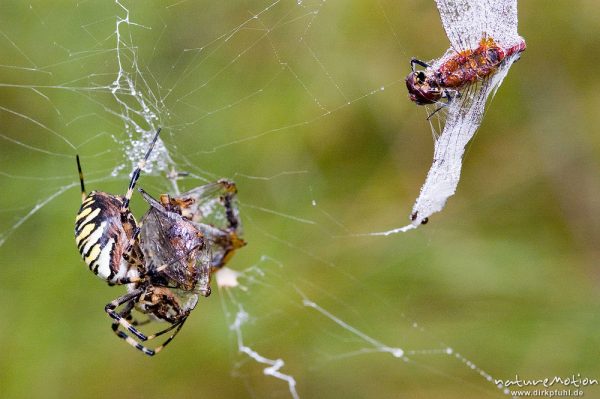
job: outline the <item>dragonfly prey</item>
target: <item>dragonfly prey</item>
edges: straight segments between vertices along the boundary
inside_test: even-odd
[[[442,132],[436,137],[433,163],[411,213],[411,224],[401,228],[378,234],[390,234],[411,229],[427,222],[430,215],[442,210],[448,198],[454,194],[459,181],[465,147],[481,124],[487,99],[496,92],[511,66],[526,48],[525,40],[517,34],[517,0],[436,0],[444,29],[450,41],[451,46],[442,57],[431,62],[425,62],[412,58],[411,63],[411,73],[405,78],[410,99],[418,105],[434,104],[434,114],[443,109],[445,116],[445,122]]]
[[[406,83],[410,99],[418,105],[434,104],[444,97],[450,102],[452,98],[451,92],[456,92],[456,96],[460,95],[459,89],[486,78],[491,74],[497,71],[500,65],[508,58],[525,50],[526,46],[524,40],[508,48],[504,49],[497,44],[492,37],[483,36],[477,48],[464,50],[456,53],[435,70],[428,64],[423,61],[413,58],[411,62],[412,72],[406,77]],[[427,69],[425,71],[415,70],[415,64]]]

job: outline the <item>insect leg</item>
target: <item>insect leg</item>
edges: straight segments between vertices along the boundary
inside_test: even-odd
[[[422,61],[415,58],[412,58],[410,62],[412,71],[415,72],[415,64],[416,64],[424,68],[428,68],[431,66],[423,61]]]
[[[439,107],[435,109],[432,113],[427,116],[426,120],[430,120],[437,112],[444,108],[448,106],[448,104],[446,103],[442,103]]]
[[[459,90],[453,89],[444,89],[444,97],[447,98],[447,104],[449,104],[456,98],[460,98],[461,96],[461,94]]]
[[[170,263],[163,264],[159,266],[154,268],[150,268],[153,274],[154,273],[159,273],[163,271],[170,266],[177,262],[181,261],[188,254],[185,254],[181,256],[181,257],[173,259]],[[196,246],[195,246],[188,251],[190,252],[201,248],[205,245],[202,243]]]
[[[462,97],[460,91],[451,89],[444,89],[443,92],[443,97],[446,98],[446,103],[440,102],[438,102],[439,106],[432,113],[428,115],[427,120],[434,116],[437,112],[451,104],[451,102],[455,100],[454,99]]]
[[[240,224],[239,220],[239,216],[238,216],[236,211],[233,206],[233,196],[235,195],[235,191],[232,193],[227,192],[223,198],[223,204],[225,208],[227,221],[229,229],[236,230]]]
[[[235,197],[237,193],[237,188],[234,182],[222,179],[217,182],[221,185],[222,192],[221,199],[224,208],[227,221],[227,227],[225,231],[219,230],[211,235],[218,238],[219,245],[224,251],[221,257],[213,259],[212,268],[220,268],[225,265],[232,256],[234,251],[246,245],[246,243],[238,234],[238,230],[241,225],[238,212],[235,206]]]

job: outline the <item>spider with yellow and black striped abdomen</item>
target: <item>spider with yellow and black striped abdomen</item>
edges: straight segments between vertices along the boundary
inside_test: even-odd
[[[84,261],[92,272],[111,285],[128,284],[139,280],[144,268],[143,255],[139,247],[138,239],[140,230],[132,213],[129,208],[129,204],[134,188],[158,138],[161,129],[158,129],[145,156],[133,171],[127,192],[124,196],[111,194],[99,191],[92,191],[86,195],[82,171],[78,155],[77,161],[82,193],[82,203],[75,222],[75,238],[78,249]]]
[[[180,216],[180,220],[176,220],[179,234],[170,236],[172,246],[175,245],[177,255],[184,259],[170,259],[165,263],[163,258],[156,255],[145,258],[141,246],[141,227],[129,209],[129,205],[135,186],[160,134],[158,128],[144,157],[133,171],[126,194],[122,196],[99,191],[93,191],[86,195],[82,170],[78,155],[77,161],[82,193],[82,204],[76,218],[75,229],[75,237],[79,252],[91,271],[110,285],[127,285],[128,293],[119,297],[105,306],[105,312],[113,319],[112,330],[117,336],[144,353],[151,356],[162,350],[179,332],[197,301],[197,293],[183,290],[172,290],[171,282],[164,277],[165,272],[175,267],[172,262],[185,262],[195,266],[199,250],[206,248],[201,232]],[[149,320],[162,321],[170,324],[167,328],[147,336],[136,327],[147,322],[140,323],[132,317],[133,308],[148,316]],[[168,332],[172,333],[163,343],[153,348],[145,347],[141,342],[150,341]],[[158,250],[165,250],[173,248],[161,248]]]
[[[199,296],[210,296],[210,275],[226,263],[237,249],[246,244],[239,236],[241,228],[235,196],[237,192],[234,183],[224,180],[202,186],[178,196],[162,195],[160,201],[154,200],[150,195],[139,189],[150,208],[138,224],[129,208],[129,203],[142,169],[149,158],[160,133],[160,128],[156,133],[144,157],[133,171],[127,192],[124,196],[95,191],[85,194],[84,182],[78,156],[77,161],[80,178],[83,202],[76,219],[75,232],[77,246],[85,262],[96,275],[112,285],[127,285],[127,293],[106,304],[105,311],[112,320],[111,328],[117,336],[150,357],[157,354],[177,335],[197,303]],[[137,327],[150,321],[167,322],[169,326],[151,335],[143,332]],[[159,345],[145,346],[149,342],[170,332],[170,336]],[[134,310],[148,317],[147,321],[139,322],[133,316]]]

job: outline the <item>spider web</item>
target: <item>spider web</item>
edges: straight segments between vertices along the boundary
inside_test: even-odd
[[[35,29],[6,20],[0,35],[5,56],[0,85],[3,150],[0,167],[0,180],[11,193],[1,203],[0,248],[13,265],[3,281],[18,288],[24,274],[37,287],[70,283],[69,302],[82,304],[75,313],[84,318],[68,321],[93,339],[72,342],[88,353],[107,351],[117,353],[94,366],[107,369],[110,361],[130,362],[137,354],[111,336],[101,307],[123,291],[118,287],[107,288],[84,270],[72,243],[72,220],[79,204],[74,154],[81,156],[87,188],[123,193],[131,169],[143,155],[158,126],[164,130],[139,185],[150,193],[179,192],[226,176],[237,182],[248,246],[237,253],[231,265],[217,276],[219,292],[200,303],[180,335],[160,356],[165,363],[153,370],[158,373],[180,365],[179,376],[193,377],[200,373],[225,385],[232,376],[231,398],[242,392],[254,397],[364,396],[377,391],[379,397],[416,394],[420,397],[501,397],[509,393],[476,358],[475,344],[462,343],[461,351],[438,336],[457,337],[441,327],[435,335],[427,327],[428,311],[448,298],[422,291],[422,274],[412,271],[426,262],[427,243],[421,244],[422,236],[400,238],[391,246],[374,238],[350,238],[353,233],[380,225],[372,205],[395,210],[400,199],[408,208],[420,175],[388,194],[379,190],[387,176],[373,175],[390,165],[398,145],[398,128],[389,122],[415,113],[405,96],[399,65],[407,65],[409,57],[402,44],[409,32],[400,28],[408,10],[395,2],[353,3],[359,14],[349,12],[350,5],[319,1],[250,1],[230,2],[116,3],[102,6],[82,2],[65,9],[49,9],[41,3],[12,4],[6,8],[29,16]],[[376,168],[351,166],[367,141],[387,155]],[[24,241],[39,240],[35,263],[20,257]],[[360,30],[365,44],[330,32]],[[30,265],[53,263],[52,273],[40,273]],[[133,214],[142,215],[144,202],[133,197]],[[373,132],[355,118],[364,112]],[[172,171],[186,173],[183,179],[165,179]],[[61,240],[46,246],[43,239],[51,234]],[[203,379],[204,385],[189,384],[189,389],[211,390]],[[450,316],[452,327],[458,329],[462,320]],[[222,357],[229,359],[227,366],[218,365]]]

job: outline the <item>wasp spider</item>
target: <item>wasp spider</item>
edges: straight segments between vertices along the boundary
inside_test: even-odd
[[[167,281],[159,276],[154,269],[149,273],[139,241],[141,230],[129,208],[129,203],[135,186],[160,134],[158,129],[144,157],[133,171],[126,195],[120,196],[98,191],[93,191],[86,195],[83,176],[78,155],[77,161],[82,193],[82,204],[76,218],[75,231],[76,243],[84,261],[95,274],[112,285],[127,284],[128,292],[105,306],[106,313],[113,319],[112,330],[119,336],[148,355],[154,355],[170,342],[183,325],[190,311],[195,305],[197,298],[184,292],[179,295],[166,287]],[[131,312],[135,307],[151,319],[169,322],[171,326],[157,333],[147,336],[140,332],[135,326],[142,324],[133,319]],[[123,326],[141,341],[151,340],[174,329],[175,331],[168,339],[155,349],[148,349],[120,330],[118,326]],[[191,244],[202,248],[203,242]]]
[[[78,156],[77,160],[82,192],[82,205],[76,219],[75,234],[78,248],[85,262],[94,273],[111,285],[126,284],[128,292],[105,306],[105,311],[113,320],[111,328],[116,335],[145,354],[152,356],[159,352],[177,335],[197,303],[199,295],[210,296],[210,276],[212,272],[226,263],[236,249],[246,244],[239,236],[241,229],[235,196],[237,191],[233,183],[225,180],[199,187],[180,196],[161,195],[159,202],[139,188],[150,208],[138,224],[128,207],[134,188],[159,136],[159,128],[145,156],[134,170],[125,197],[96,191],[85,194],[84,181]],[[148,336],[139,330],[139,326],[150,321],[168,322],[169,327]],[[159,345],[152,349],[143,344],[170,332],[170,336]],[[134,310],[147,316],[148,320],[140,322],[133,317]]]
[[[158,129],[145,156],[133,171],[127,192],[124,196],[114,195],[99,191],[92,191],[86,195],[83,176],[78,155],[77,161],[82,193],[82,203],[75,222],[75,238],[78,249],[84,261],[92,272],[110,284],[127,284],[140,279],[140,269],[143,269],[143,258],[138,243],[139,230],[134,217],[129,208],[129,204],[134,188],[158,138],[161,129]]]

